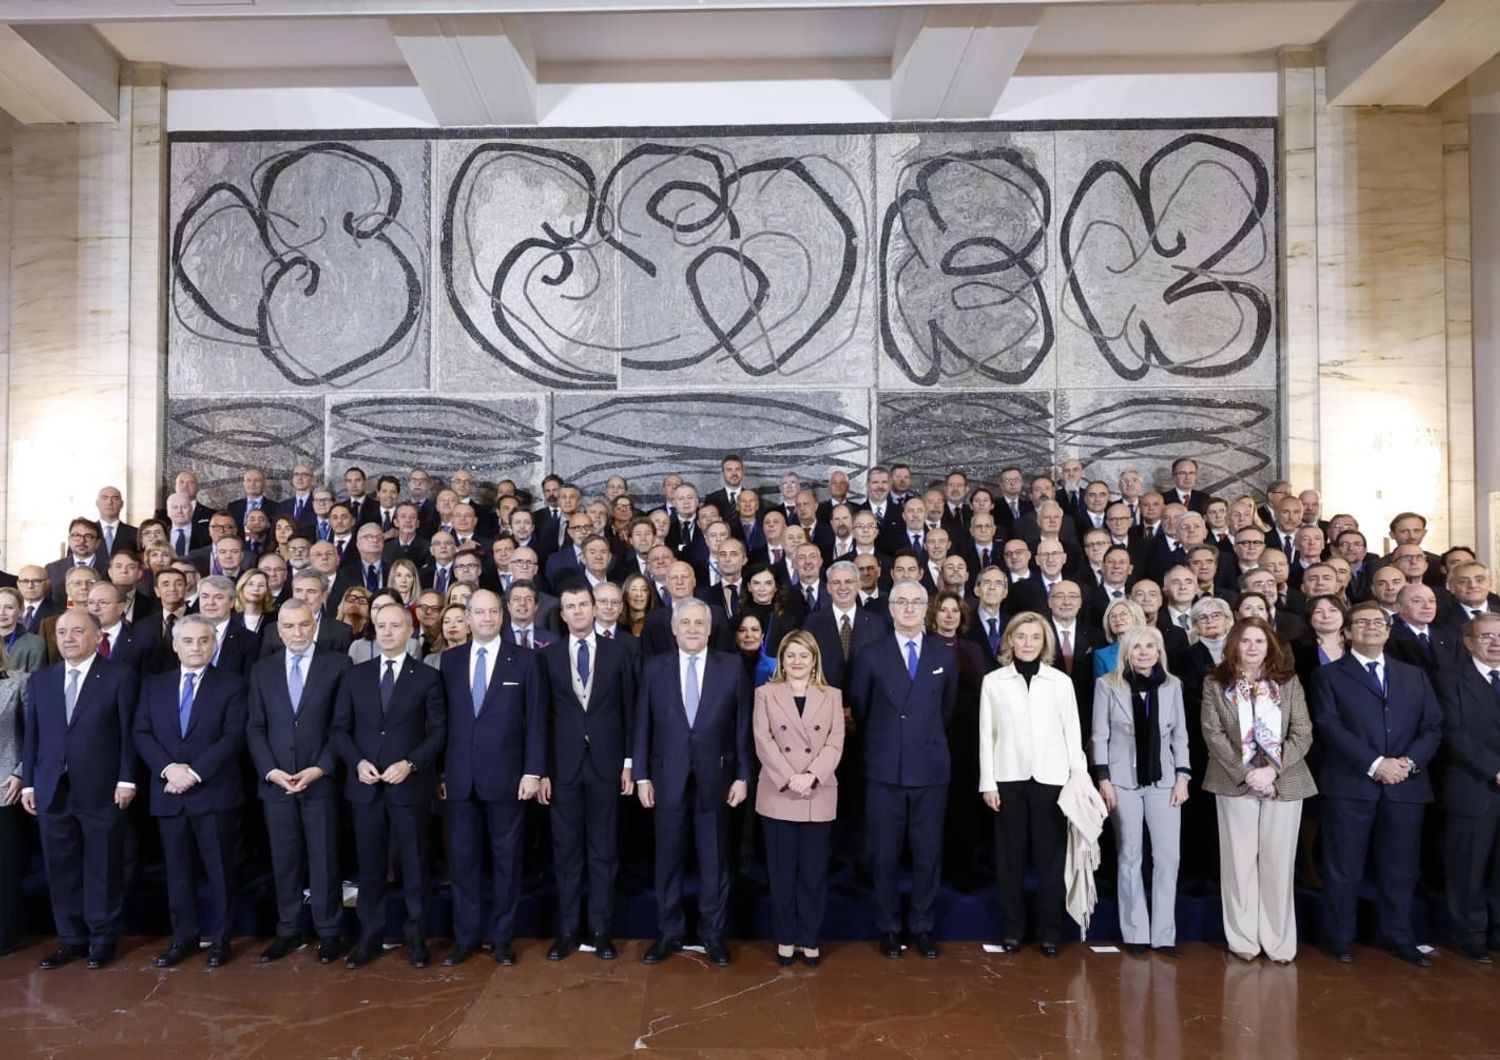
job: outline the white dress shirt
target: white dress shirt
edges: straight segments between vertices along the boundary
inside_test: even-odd
[[[1376,675],[1382,687],[1387,687],[1387,669],[1383,654],[1376,658],[1367,658],[1351,648],[1351,654],[1360,667],[1368,673],[1371,662],[1376,665]],[[1367,770],[1367,775],[1373,777],[1380,764],[1385,760],[1385,756],[1377,756]]]

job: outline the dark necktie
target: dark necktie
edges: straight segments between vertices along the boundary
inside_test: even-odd
[[[366,580],[366,587],[372,592],[377,592],[380,587],[380,572],[378,566],[372,564],[367,567]]]
[[[839,633],[843,658],[847,661],[850,655],[852,644],[852,624],[849,614],[841,615]]]
[[[990,559],[991,551],[989,547],[984,547],[981,551],[980,556],[981,562],[980,564],[981,568],[988,567],[990,564]]]
[[[782,549],[778,546],[771,549],[772,560],[773,564],[780,564],[782,561]]]
[[[589,681],[590,665],[588,645],[587,640],[579,640],[577,651],[577,670],[580,684],[587,686]]]
[[[517,643],[524,648],[531,648],[531,632],[528,628],[518,631],[517,639]]]
[[[393,524],[391,515],[388,511],[382,513],[382,527],[383,531],[388,531],[392,529]]]
[[[343,540],[336,543],[337,552],[342,560],[346,544]]]
[[[448,568],[444,567],[440,567],[437,571],[435,580],[436,584],[436,588],[439,593],[446,595],[449,583],[450,572]]]
[[[922,539],[920,534],[913,534],[911,537],[912,546],[914,551],[920,552],[922,549]]]
[[[1001,632],[999,624],[999,619],[992,617],[987,620],[989,629],[988,632],[988,642],[990,646],[992,655],[997,653],[1001,638]]]
[[[170,644],[177,619],[175,614],[169,612],[165,618],[165,622],[164,639]]]
[[[174,551],[179,556],[186,556],[188,551],[188,535],[186,530],[181,529],[177,529],[174,534]]]
[[[691,521],[681,521],[681,538],[684,545],[691,543],[693,539],[692,526]]]
[[[293,517],[294,521],[300,523],[304,512],[306,501],[301,497],[297,497],[294,502]]]
[[[1418,634],[1417,640],[1426,657],[1431,661],[1435,658],[1429,634],[1425,632]]]
[[[1386,694],[1386,686],[1382,680],[1378,662],[1371,661],[1367,664],[1367,668],[1382,695]]]
[[[380,696],[383,715],[388,712],[396,681],[394,669],[397,664],[395,660],[387,659],[380,683]]]
[[[1500,698],[1500,669],[1491,669],[1488,673],[1489,682],[1492,689],[1498,700]]]
[[[804,593],[808,610],[814,609],[816,600],[815,590],[813,586],[807,586]]]
[[[612,640],[614,636],[614,630],[605,630],[599,631],[600,635],[606,639]]]
[[[730,614],[734,614],[738,612],[739,596],[739,589],[738,585],[727,585],[726,587],[729,594],[729,608]]]
[[[25,610],[22,621],[26,629],[30,632],[35,632],[36,616],[36,605],[28,605]]]
[[[101,639],[99,643],[98,650],[99,656],[105,659],[110,658],[111,651],[110,638],[110,634],[106,632],[101,634]]]

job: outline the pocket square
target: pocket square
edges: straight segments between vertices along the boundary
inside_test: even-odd
[[[519,686],[520,682],[514,681],[502,681],[502,687],[512,687]]]
[[[935,676],[940,675],[944,673],[944,667],[940,667],[932,671],[932,675]]]

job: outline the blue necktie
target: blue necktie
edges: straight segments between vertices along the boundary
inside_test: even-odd
[[[395,660],[386,660],[384,673],[381,679],[379,688],[383,713],[387,713],[394,690],[395,682],[394,668],[396,664]]]
[[[330,525],[327,521],[319,520],[317,534],[320,541],[327,541],[331,539],[331,530]]]
[[[914,640],[908,640],[906,644],[907,654],[907,667],[909,678],[914,682],[917,677],[919,664],[918,659],[917,648]]]
[[[184,674],[183,684],[179,702],[179,714],[180,736],[186,737],[189,726],[194,695],[194,684],[196,675],[189,671]]]
[[[690,728],[694,726],[698,712],[700,700],[700,694],[697,675],[697,667],[698,659],[696,655],[689,655],[683,698],[687,718]]]
[[[379,569],[376,565],[372,564],[367,567],[366,580],[366,587],[372,592],[377,592],[380,587]]]
[[[1500,669],[1491,669],[1488,673],[1489,682],[1497,698],[1500,698]]]
[[[486,674],[486,662],[487,648],[481,647],[477,649],[475,667],[472,688],[473,710],[476,718],[481,711],[487,691]]]
[[[300,523],[304,511],[305,503],[304,499],[299,497],[294,501],[293,520]]]
[[[588,644],[586,640],[579,640],[577,654],[577,669],[580,683],[587,686],[589,678],[589,655]]]
[[[1383,696],[1386,692],[1386,687],[1381,677],[1378,663],[1373,661],[1367,664],[1367,668]]]
[[[294,716],[299,712],[304,683],[301,667],[303,655],[293,655],[292,667],[288,681],[288,692],[293,710]]]
[[[989,618],[988,623],[989,627],[988,640],[992,653],[997,653],[1001,637],[998,618]]]
[[[449,581],[449,570],[446,568],[439,568],[437,572],[436,583],[436,587],[438,592],[446,595]]]

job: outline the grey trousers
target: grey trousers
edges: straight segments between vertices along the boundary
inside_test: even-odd
[[[1118,844],[1117,887],[1119,918],[1123,941],[1132,944],[1148,944],[1154,947],[1176,945],[1175,908],[1180,846],[1181,809],[1170,806],[1171,787],[1125,788],[1114,786],[1117,804],[1112,817]],[[1144,829],[1149,829],[1152,853],[1152,887],[1149,909],[1143,881]]]

